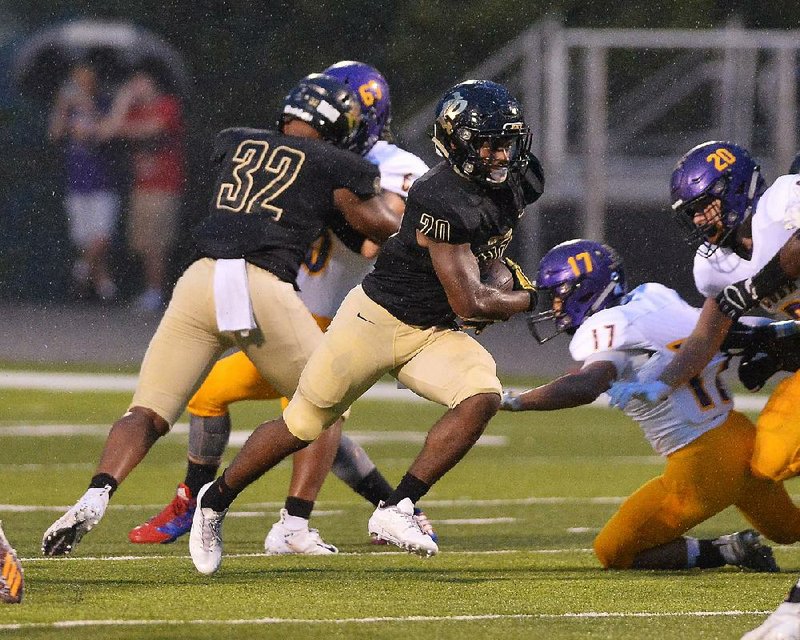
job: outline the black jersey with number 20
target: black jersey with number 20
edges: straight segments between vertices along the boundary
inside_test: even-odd
[[[217,175],[210,205],[210,214],[193,230],[199,257],[222,258],[241,258],[272,273],[282,280],[294,284],[298,269],[310,245],[338,212],[334,206],[333,191],[345,187],[360,197],[369,197],[380,192],[380,176],[376,166],[354,153],[340,149],[327,142],[309,138],[285,135],[271,130],[235,128],[224,130],[217,135],[212,159]]]
[[[469,180],[455,173],[448,163],[442,162],[416,181],[410,189],[400,230],[384,244],[373,271],[364,279],[363,288],[366,294],[400,320],[411,325],[423,327],[452,325],[456,318],[434,269],[428,250],[419,245],[416,238],[417,231],[435,241],[453,244],[468,244],[479,262],[501,257],[512,238],[513,230],[526,205],[515,190],[509,187],[491,188]]]

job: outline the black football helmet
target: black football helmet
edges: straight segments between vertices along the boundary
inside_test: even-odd
[[[307,123],[319,132],[323,139],[343,149],[349,149],[365,124],[362,119],[359,99],[349,87],[338,79],[328,75],[315,73],[304,77],[289,93],[284,99],[281,115],[278,125],[281,130],[285,121],[289,118],[295,118]]]
[[[458,173],[468,178],[493,186],[505,185],[510,173],[523,171],[527,165],[531,141],[530,131],[524,120],[521,105],[504,86],[488,80],[468,80],[456,85],[446,92],[437,105],[432,137],[437,153],[448,161]],[[499,165],[493,158],[494,152],[501,148],[507,149],[507,160]],[[491,153],[489,159],[481,156],[481,147],[488,142]]]

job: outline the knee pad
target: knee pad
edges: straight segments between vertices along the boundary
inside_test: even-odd
[[[283,418],[289,431],[299,439],[310,442],[319,437],[323,430],[332,424],[339,416],[330,409],[320,408],[306,399],[299,388],[283,413]]]
[[[190,425],[188,455],[190,460],[198,464],[209,465],[219,465],[226,447],[228,443],[231,429],[231,422],[230,417],[227,413],[221,416],[204,417],[190,414]]]
[[[354,487],[364,478],[371,473],[376,466],[371,460],[364,449],[350,438],[344,434],[342,434],[338,450],[331,469],[334,474],[349,486]]]

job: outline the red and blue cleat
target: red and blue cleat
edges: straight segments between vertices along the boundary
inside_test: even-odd
[[[173,542],[191,530],[192,521],[196,506],[196,500],[192,497],[190,489],[182,482],[178,487],[174,498],[160,513],[151,518],[147,522],[132,529],[128,535],[130,542],[139,544],[165,544]]]

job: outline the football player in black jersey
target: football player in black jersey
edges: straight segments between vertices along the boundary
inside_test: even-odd
[[[415,182],[410,191],[400,231],[386,242],[373,271],[343,302],[322,342],[305,367],[298,388],[281,419],[265,423],[255,431],[223,475],[200,491],[190,536],[190,551],[197,570],[206,574],[217,571],[222,557],[221,524],[229,506],[239,492],[286,456],[311,442],[384,374],[389,373],[418,394],[448,407],[448,411],[430,430],[422,450],[392,495],[372,514],[368,529],[373,535],[425,556],[435,554],[439,549],[413,518],[414,503],[471,448],[499,407],[501,388],[492,356],[456,324],[459,318],[474,322],[502,320],[535,307],[536,291],[516,264],[507,261],[514,274],[515,290],[506,292],[481,283],[480,263],[502,258],[523,209],[541,195],[544,181],[539,163],[529,150],[530,136],[519,104],[504,87],[493,82],[472,80],[456,85],[438,102],[433,143],[445,160]]]
[[[357,96],[341,81],[328,75],[313,74],[303,79],[285,98],[278,130],[238,129],[223,130],[216,139],[212,161],[218,173],[208,216],[193,232],[198,256],[178,280],[170,303],[144,356],[136,391],[127,413],[113,424],[88,492],[44,533],[42,550],[45,555],[69,554],[84,534],[99,522],[114,491],[160,436],[167,433],[217,358],[232,346],[243,350],[269,382],[285,396],[293,395],[303,366],[321,338],[322,332],[295,292],[295,278],[306,251],[338,209],[353,228],[379,243],[397,230],[400,218],[379,198],[379,172],[373,164],[348,150],[363,123]]]

